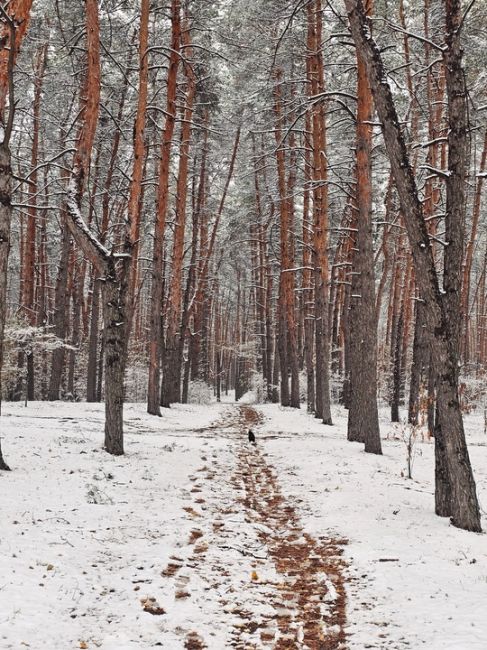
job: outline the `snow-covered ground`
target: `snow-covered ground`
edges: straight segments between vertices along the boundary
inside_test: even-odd
[[[0,536],[0,650],[24,648],[130,650],[158,647],[175,650],[188,647],[188,633],[197,632],[211,650],[224,650],[229,647],[225,627],[232,622],[232,600],[266,613],[265,589],[248,576],[253,566],[245,549],[258,547],[255,532],[235,506],[238,485],[231,479],[244,439],[233,430],[211,425],[236,409],[229,404],[175,406],[158,419],[147,415],[143,404],[126,407],[126,457],[112,458],[102,451],[103,409],[100,405],[32,403],[28,406],[6,403],[0,422],[5,457],[14,471],[0,474],[1,521]],[[264,422],[255,432],[267,463],[276,469],[281,488],[301,517],[303,528],[317,538],[331,532],[350,541],[344,550],[348,563],[348,648],[485,650],[487,646],[487,536],[463,532],[433,514],[433,446],[429,441],[416,443],[412,480],[405,478],[406,450],[401,428],[383,419],[384,457],[365,455],[360,445],[345,442],[346,413],[335,408],[333,427],[325,427],[304,412],[264,404],[255,408],[264,415]],[[470,415],[466,423],[481,505],[487,505],[487,443],[481,416]],[[272,571],[263,559],[256,572]],[[218,503],[226,514],[217,514]]]
[[[487,535],[466,532],[453,527],[448,520],[435,516],[433,495],[434,443],[417,441],[414,448],[413,480],[406,479],[407,457],[403,426],[390,424],[385,411],[382,415],[383,456],[364,454],[362,444],[346,442],[346,410],[334,408],[334,427],[325,427],[305,412],[272,405],[259,406],[266,418],[262,431],[272,438],[265,441],[269,462],[278,469],[286,493],[295,497],[305,528],[315,535],[331,528],[350,540],[345,552],[351,566],[350,571],[356,579],[350,588],[348,615],[351,649],[376,648],[424,648],[428,650],[487,650]],[[487,437],[483,432],[483,415],[468,415],[465,426],[483,514],[487,506]]]
[[[2,427],[4,452],[13,471],[0,474],[1,513],[0,554],[0,648],[66,650],[83,647],[123,650],[155,647],[158,643],[167,649],[161,629],[164,617],[152,616],[144,611],[140,599],[146,597],[157,597],[164,581],[160,574],[192,526],[184,516],[189,494],[188,475],[201,465],[201,452],[207,440],[190,432],[197,427],[205,427],[217,417],[225,406],[182,406],[166,411],[161,419],[147,416],[143,404],[126,407],[126,456],[113,458],[101,450],[103,435],[103,407],[99,405],[56,403],[33,403],[27,406],[3,403]],[[211,440],[212,450],[225,445],[226,440]]]

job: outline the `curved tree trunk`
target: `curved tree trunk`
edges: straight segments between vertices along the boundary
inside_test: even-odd
[[[449,243],[445,256],[444,299],[441,291],[433,257],[433,253],[413,172],[380,52],[371,35],[367,17],[361,0],[345,0],[353,37],[364,58],[383,132],[386,148],[395,180],[415,267],[415,273],[422,298],[425,304],[425,320],[432,337],[431,345],[433,361],[437,376],[438,421],[445,444],[445,454],[451,489],[451,512],[453,524],[466,530],[481,531],[480,514],[475,485],[466,442],[458,394],[458,350],[459,306],[461,271],[461,256],[463,237],[466,139],[465,108],[466,97],[464,76],[461,67],[461,55],[459,27],[461,19],[460,0],[447,0],[447,47],[444,52],[449,100],[449,173],[447,187],[447,239]]]

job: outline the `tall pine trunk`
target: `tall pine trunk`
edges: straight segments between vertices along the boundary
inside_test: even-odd
[[[163,269],[163,251],[166,220],[169,201],[169,181],[171,150],[176,118],[176,104],[177,76],[180,57],[180,0],[171,0],[171,23],[172,27],[171,48],[167,80],[166,119],[162,137],[159,169],[156,219],[154,231],[151,308],[149,351],[148,413],[160,416],[162,344],[162,337]]]
[[[466,442],[458,393],[458,352],[459,306],[463,233],[466,147],[467,140],[465,79],[461,66],[460,30],[461,16],[459,0],[447,0],[447,46],[444,51],[449,100],[449,173],[447,187],[447,206],[446,233],[449,243],[445,257],[444,298],[440,288],[431,245],[415,180],[380,51],[371,36],[369,22],[361,0],[345,0],[354,41],[364,58],[378,114],[381,121],[385,144],[395,180],[415,267],[415,272],[421,296],[425,304],[425,320],[432,337],[431,347],[433,361],[437,376],[438,423],[445,445],[445,463],[448,469],[451,494],[451,523],[461,528],[477,532],[481,530],[480,514],[475,485]]]
[[[352,259],[352,277],[350,319],[350,396],[348,420],[348,439],[365,442],[365,452],[382,454],[377,403],[377,330],[373,240],[372,225],[372,193],[371,162],[373,101],[364,61],[357,50],[357,124],[356,175],[357,181],[355,199],[356,218],[352,221],[356,224],[355,243]],[[369,16],[372,10],[372,0],[366,3],[366,11]]]
[[[4,141],[0,146],[0,415],[1,413],[2,385],[3,347],[5,325],[7,316],[7,278],[8,260],[10,248],[10,232],[12,209],[11,205],[12,193],[12,181],[11,158],[10,150],[8,144]],[[2,453],[2,448],[1,444],[2,438],[0,430],[0,470],[10,470],[4,459]]]
[[[196,88],[196,81],[191,61],[187,61],[184,67],[187,83],[180,140],[179,168],[176,191],[176,211],[171,273],[168,300],[168,310],[162,400],[163,407],[169,407],[172,402],[179,402],[181,398],[181,379],[180,342],[184,335],[182,328],[185,324],[181,322],[184,242],[186,219],[186,206],[192,117]],[[189,24],[186,17],[182,26],[182,44],[185,49],[185,57],[190,60],[191,54]]]
[[[308,29],[312,31],[309,40],[312,52],[311,75],[311,85],[314,101],[311,115],[312,133],[313,222],[313,251],[315,310],[315,361],[316,365],[315,376],[316,385],[315,394],[315,417],[322,419],[324,424],[332,424],[329,381],[330,367],[329,317],[329,264],[327,252],[328,242],[328,188],[327,181],[328,175],[326,153],[326,120],[323,99],[318,96],[324,92],[324,72],[322,56],[322,13],[321,0],[315,0],[308,5]]]
[[[3,351],[5,326],[7,317],[7,283],[8,261],[10,249],[10,233],[12,213],[12,174],[10,144],[15,112],[14,81],[13,76],[16,56],[28,26],[32,0],[14,0],[2,9],[2,22],[0,28],[1,43],[0,56],[0,122],[2,126],[2,140],[0,144],[0,416],[1,414]],[[2,453],[0,430],[0,470],[10,470],[4,459]],[[7,95],[9,100],[8,113],[5,117],[5,110]]]

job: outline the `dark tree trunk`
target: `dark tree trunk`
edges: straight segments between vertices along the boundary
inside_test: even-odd
[[[3,343],[5,326],[7,315],[7,277],[8,259],[10,248],[10,230],[12,209],[11,205],[12,191],[12,182],[11,159],[10,151],[7,144],[3,143],[0,146],[0,413],[1,409],[2,388],[1,373],[3,362]],[[0,433],[0,470],[8,470],[10,469],[4,460],[2,453],[1,442],[1,431]]]
[[[221,353],[217,351],[216,356],[216,379],[215,377],[216,385],[216,396],[217,402],[221,402],[221,374],[222,370],[221,363]]]
[[[3,361],[3,352],[4,334],[7,315],[7,284],[8,260],[10,249],[10,232],[12,212],[12,179],[11,156],[9,145],[13,127],[16,102],[14,94],[14,70],[16,57],[29,22],[32,0],[27,0],[20,4],[8,3],[2,6],[2,17],[9,20],[2,20],[0,58],[0,120],[2,128],[2,140],[0,144],[0,416],[1,412],[2,384],[1,379]],[[8,466],[3,459],[0,435],[0,470],[9,470]],[[8,117],[4,116],[7,95],[9,99]]]
[[[350,296],[351,292],[349,283],[345,287],[345,294],[343,304],[342,319],[343,339],[345,343],[344,348],[344,378],[340,398],[340,403],[348,410],[350,403],[350,346],[347,342],[350,336]]]
[[[266,291],[266,320],[265,324],[266,338],[266,380],[267,398],[271,403],[273,400],[273,364],[274,356],[278,356],[274,350],[273,331],[271,313],[271,303],[272,289],[271,278],[268,276],[268,287]],[[271,287],[269,290],[269,283]]]
[[[69,261],[71,248],[71,236],[69,230],[64,222],[64,209],[62,219],[63,221],[61,239],[61,254],[55,288],[55,301],[53,321],[54,327],[54,334],[62,341],[66,339],[67,325],[67,315],[69,299],[67,290],[68,282]],[[65,356],[65,347],[60,347],[53,350],[51,370],[48,393],[48,400],[53,401],[59,399],[60,388]]]
[[[319,270],[315,274],[315,316],[314,321],[315,325],[314,330],[315,356],[315,417],[319,419],[323,419],[324,399],[325,392],[324,387],[324,345],[323,318],[324,310],[323,291],[321,285]],[[318,262],[315,259],[315,268]]]
[[[296,330],[295,313],[294,276],[292,271],[294,250],[290,233],[292,227],[294,206],[291,195],[292,191],[286,175],[286,155],[283,143],[283,134],[285,123],[283,116],[282,101],[282,70],[278,69],[273,72],[275,77],[274,92],[274,109],[276,121],[275,136],[277,146],[276,155],[280,219],[280,259],[279,294],[280,323],[279,350],[281,365],[281,402],[283,406],[292,406],[296,408],[300,407],[299,392],[299,369]],[[289,390],[289,370],[291,377]]]
[[[416,312],[411,370],[409,393],[408,418],[408,422],[414,426],[418,424],[418,420],[420,405],[420,392],[422,380],[427,365],[426,360],[426,337],[424,317],[424,306],[422,300],[416,300]]]
[[[279,357],[280,379],[280,401],[282,406],[289,406],[290,403],[288,361],[287,354],[288,349],[287,340],[287,332],[283,301],[280,295],[279,302],[279,328],[277,344]]]
[[[401,348],[403,324],[403,311],[402,307],[394,329],[393,343],[391,352],[392,360],[392,379],[391,402],[391,421],[396,423],[400,422],[400,415],[399,410],[401,398],[401,377],[402,373],[401,362]]]
[[[444,438],[442,434],[441,426],[436,417],[437,424],[434,429],[435,451],[435,513],[440,516],[450,516],[452,512],[452,488],[449,478],[449,472],[447,462],[447,452]]]
[[[451,512],[453,524],[464,529],[479,532],[481,528],[480,511],[465,436],[458,394],[458,334],[460,319],[459,310],[451,312],[460,299],[461,259],[463,240],[466,141],[466,94],[464,73],[461,67],[460,29],[461,9],[459,0],[447,0],[447,46],[444,53],[449,101],[449,173],[447,185],[447,201],[446,236],[449,244],[446,248],[444,288],[446,297],[441,293],[430,240],[413,172],[380,52],[371,36],[370,27],[361,0],[345,0],[353,37],[365,60],[377,110],[382,126],[385,144],[394,177],[414,261],[416,277],[421,296],[425,303],[425,318],[428,329],[432,334],[431,346],[433,363],[437,378],[438,421],[445,445],[451,492]]]
[[[272,384],[271,399],[272,403],[279,403],[279,390],[278,388],[279,384],[280,364],[279,341],[279,336],[276,331],[274,338],[274,355],[272,373]]]
[[[176,197],[174,230],[171,275],[169,282],[167,318],[166,345],[164,359],[164,372],[162,386],[161,404],[165,407],[169,407],[171,403],[181,401],[181,367],[180,358],[181,340],[184,340],[182,312],[182,290],[183,272],[184,240],[186,221],[186,206],[188,179],[188,170],[190,154],[191,128],[196,87],[196,79],[192,64],[186,62],[184,67],[187,83],[184,109],[181,109],[183,122],[180,137],[179,166],[176,190]],[[189,25],[186,15],[182,27],[181,38],[182,44],[185,48],[185,56],[190,60],[192,52]]]
[[[323,424],[332,425],[329,382],[330,368],[329,311],[329,275],[328,246],[329,210],[328,185],[326,122],[326,111],[323,102],[314,103],[311,115],[312,135],[313,220],[313,253],[312,257],[314,270],[315,322],[315,417],[322,419]],[[308,4],[308,42],[311,52],[310,80],[313,94],[317,95],[324,92],[325,88],[322,49],[322,9],[321,0],[315,0]]]
[[[125,259],[119,263],[126,267],[117,272],[113,258],[111,258],[103,289],[104,331],[105,404],[105,450],[112,455],[120,455],[124,454],[123,433],[124,380],[127,355],[127,317],[126,301],[127,293],[127,263]]]
[[[430,435],[434,437],[434,432],[436,428],[436,402],[435,379],[435,372],[431,362],[431,353],[428,356],[428,397],[427,414],[428,430]]]
[[[101,402],[103,393],[103,385],[104,375],[103,371],[104,349],[104,337],[102,333],[101,337],[99,334],[100,346],[100,353],[98,359],[97,383],[96,388],[96,402]]]
[[[189,357],[184,364],[182,392],[181,402],[184,404],[188,403],[189,391],[190,370],[191,366]]]
[[[69,351],[68,375],[67,382],[67,391],[73,400],[76,397],[75,382],[76,358],[80,341],[81,317],[81,309],[83,286],[83,281],[82,264],[77,264],[75,272],[77,276],[74,280],[73,285],[73,310],[72,323],[71,344],[75,349]]]
[[[313,358],[314,336],[314,327],[312,318],[310,315],[304,322],[304,353],[307,381],[307,409],[309,413],[314,413],[315,407],[315,389],[314,362]]]
[[[33,401],[35,398],[35,359],[33,351],[29,351],[26,355],[26,367],[27,371],[26,384],[26,397],[28,401]]]
[[[98,349],[99,337],[100,303],[100,286],[96,271],[94,268],[93,275],[93,288],[89,338],[88,347],[89,347],[87,373],[87,402],[94,402],[98,401],[97,388]]]

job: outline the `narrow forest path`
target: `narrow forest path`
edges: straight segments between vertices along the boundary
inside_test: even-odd
[[[326,536],[316,539],[305,532],[294,508],[282,493],[276,471],[268,462],[257,430],[262,417],[253,407],[243,405],[229,410],[223,417],[201,432],[206,434],[210,431],[235,440],[233,447],[235,458],[234,472],[229,473],[226,465],[221,463],[216,452],[201,456],[204,464],[190,479],[194,503],[185,507],[186,514],[194,523],[189,539],[171,558],[161,574],[173,583],[174,597],[180,607],[187,608],[189,622],[194,607],[206,609],[214,624],[214,632],[205,629],[177,629],[178,635],[184,633],[186,650],[197,650],[208,648],[233,648],[244,650],[263,648],[283,649],[338,650],[346,648],[345,626],[346,622],[345,563],[342,557],[342,548],[346,540]],[[256,428],[258,441],[256,447],[247,443],[248,427]],[[191,604],[193,586],[196,593],[207,592],[207,601]]]
[[[484,535],[469,535],[433,515],[432,504],[434,445],[419,442],[413,481],[403,477],[405,450],[399,425],[385,441],[385,456],[370,455],[346,440],[347,413],[334,410],[335,427],[325,428],[305,411],[270,404],[253,407],[231,403],[174,406],[157,419],[146,413],[145,403],[126,406],[126,455],[117,458],[100,450],[105,410],[102,404],[38,403],[7,403],[3,417],[13,471],[1,475],[3,525],[0,536],[0,649],[45,648],[52,650],[200,650],[345,649],[405,650],[486,649],[487,560]],[[479,413],[467,418],[472,454],[481,477],[481,492],[485,497],[487,454]],[[256,433],[257,446],[247,443],[249,424]]]

